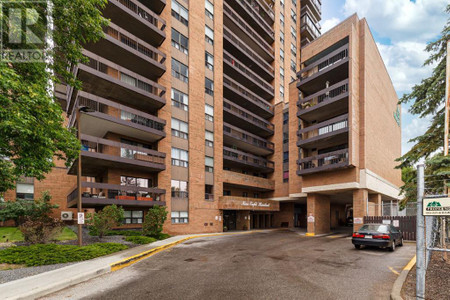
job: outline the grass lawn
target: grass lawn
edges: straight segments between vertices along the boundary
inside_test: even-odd
[[[23,236],[19,229],[16,227],[0,227],[0,243],[8,241],[10,242],[14,242],[23,241]],[[69,240],[73,240],[77,238],[77,235],[70,229],[66,227],[64,227],[62,232],[56,238],[56,240],[60,241]]]

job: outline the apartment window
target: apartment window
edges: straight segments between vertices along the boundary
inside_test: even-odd
[[[291,0],[294,7],[297,7],[297,0]]]
[[[188,81],[188,67],[180,62],[172,58],[172,62],[171,66],[172,70],[172,76],[183,81],[187,83]]]
[[[121,81],[134,86],[137,86],[137,79],[133,77],[121,72],[120,75],[120,79]]]
[[[289,171],[284,171],[283,174],[283,182],[288,182],[289,180]]]
[[[121,146],[121,157],[125,158],[134,159],[136,154],[147,155],[147,153],[140,151],[127,148],[123,147],[123,149]],[[130,145],[147,149],[152,149],[151,145],[147,144],[145,144],[122,138],[121,140],[120,140],[122,144]]]
[[[253,198],[259,198],[259,193],[254,193],[253,196]]]
[[[283,143],[288,143],[289,141],[289,137],[288,133],[283,133]]]
[[[176,19],[182,23],[187,26],[189,25],[189,13],[187,9],[182,5],[176,1],[174,0],[172,0],[172,16]]]
[[[288,124],[289,117],[289,113],[288,112],[284,112],[283,115],[283,124]]]
[[[248,197],[248,192],[243,192],[242,195],[242,197]]]
[[[289,162],[289,153],[290,152],[286,151],[284,152],[283,153],[283,163],[285,163]]]
[[[291,52],[295,57],[297,53],[297,49],[295,45],[291,43]]]
[[[205,64],[208,69],[213,70],[214,68],[214,59],[213,55],[209,54],[211,53],[205,52]]]
[[[284,86],[282,85],[280,85],[280,98],[284,99]]]
[[[205,77],[205,93],[210,95],[213,96],[214,94],[214,85],[213,81]]]
[[[182,23],[187,26],[188,26],[188,22],[189,18],[188,15],[188,10],[183,6],[181,4],[174,0],[172,0],[172,11],[171,13],[173,17],[174,17]]]
[[[292,71],[296,72],[296,65],[295,60],[294,62],[291,58],[291,65],[290,66]]]
[[[16,186],[16,197],[17,199],[32,200],[34,199],[34,184],[32,183],[17,183]]]
[[[188,198],[188,182],[186,181],[175,180],[171,180],[171,197],[176,198]]]
[[[205,119],[212,122],[214,121],[214,107],[210,105],[206,104],[205,105]]]
[[[172,28],[172,33],[171,38],[172,46],[187,55],[188,53],[188,38],[186,37],[182,34]]]
[[[153,187],[153,184],[152,179],[143,178],[139,178],[130,176],[122,176],[120,177],[121,183],[121,185],[132,186],[144,187],[145,188]],[[127,194],[132,193],[134,194],[136,192],[129,191],[131,192],[127,192]]]
[[[171,212],[171,220],[172,224],[181,224],[188,223],[188,212],[186,211],[173,211],[175,212]]]
[[[285,22],[284,15],[283,13],[280,13],[280,21],[281,27],[284,27]]]
[[[182,121],[174,118],[172,118],[171,124],[171,128],[172,136],[178,137],[184,139],[188,139],[188,123]]]
[[[206,16],[210,18],[211,19],[215,18],[214,17],[214,6],[210,1],[206,0],[205,1],[205,12]]]
[[[284,81],[284,68],[282,67],[280,67],[280,78],[283,83]]]
[[[231,196],[231,191],[229,190],[224,190],[223,193],[224,196]]]
[[[126,210],[125,209],[124,214],[123,224],[142,224],[143,222],[144,212],[142,211],[132,211]]]
[[[280,0],[280,4],[283,9],[285,5],[285,1],[284,0]]]
[[[205,171],[207,172],[211,172],[211,174],[214,170],[214,161],[213,157],[205,156]]]
[[[205,38],[206,42],[212,45],[214,44],[214,33],[212,29],[207,26],[205,26]]]
[[[212,201],[214,200],[213,189],[213,185],[209,185],[205,184],[205,200],[212,200]]]
[[[291,18],[295,24],[297,21],[296,16],[296,12],[292,9],[291,10]]]
[[[172,89],[171,92],[172,106],[177,107],[185,111],[188,111],[188,95],[183,93],[182,92],[175,89]]]
[[[283,63],[284,61],[284,56],[285,58],[284,50],[280,48],[280,58]]]
[[[291,35],[294,40],[295,42],[297,38],[297,33],[294,27],[291,26],[290,28],[291,30]]]
[[[213,147],[214,143],[214,133],[210,131],[205,131],[205,136],[206,146],[211,147]]]
[[[284,38],[285,40],[284,32],[282,31],[280,31],[280,37],[281,47],[284,43]]]
[[[176,148],[172,148],[171,154],[172,158],[172,164],[173,166],[188,167],[188,151],[182,149]]]

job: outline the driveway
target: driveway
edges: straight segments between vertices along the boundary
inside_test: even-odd
[[[398,274],[415,253],[415,245],[406,243],[391,253],[387,250],[371,249],[355,250],[347,234],[318,237],[306,237],[288,230],[276,230],[248,234],[197,238],[171,248],[122,270],[102,276],[51,295],[44,299],[228,299],[388,299],[393,284]]]

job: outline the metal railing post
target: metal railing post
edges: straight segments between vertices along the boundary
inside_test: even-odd
[[[424,224],[423,208],[422,204],[424,195],[424,165],[422,164],[417,166],[417,209],[416,236],[416,299],[425,299],[425,278],[426,274],[425,253],[425,247]]]

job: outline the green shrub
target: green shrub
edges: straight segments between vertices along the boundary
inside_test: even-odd
[[[143,232],[142,231],[134,230],[109,230],[103,235],[106,236],[113,236],[117,235],[128,236],[142,236],[143,234]],[[98,235],[95,229],[96,228],[90,227],[89,230],[89,234],[92,236],[96,236]]]
[[[131,242],[135,244],[148,244],[156,241],[156,239],[151,237],[143,236],[127,236],[125,239],[125,241]]]
[[[143,224],[143,231],[144,235],[153,237],[158,238],[162,232],[164,222],[166,221],[168,212],[167,213],[166,207],[162,206],[153,206],[148,212],[145,217]]]
[[[160,233],[158,237],[157,238],[158,240],[162,240],[166,239],[170,237],[170,235],[165,233]]]
[[[117,252],[129,248],[125,245],[114,243],[99,243],[81,247],[73,245],[43,244],[39,244],[28,246],[11,247],[0,251],[0,263],[17,264],[23,264],[29,266],[37,266],[73,262],[87,260]]]
[[[114,227],[120,226],[122,221],[124,217],[124,209],[115,205],[108,205],[110,206],[105,206],[102,210],[94,214],[89,214],[88,217],[87,223],[90,227],[90,232],[94,233],[101,238]]]

